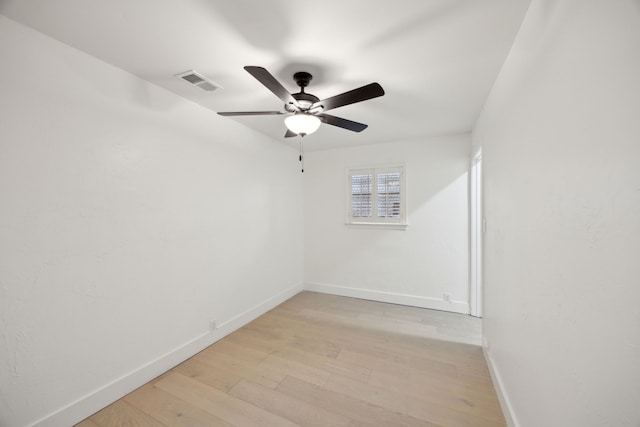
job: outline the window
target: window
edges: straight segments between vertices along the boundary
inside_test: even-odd
[[[347,224],[377,224],[406,225],[404,171],[404,166],[358,169],[349,169],[347,175]]]

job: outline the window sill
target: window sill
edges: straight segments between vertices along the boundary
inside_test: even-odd
[[[361,228],[380,229],[384,229],[405,230],[408,226],[408,224],[381,223],[366,222],[360,223],[355,223],[345,223],[346,226],[350,228]]]

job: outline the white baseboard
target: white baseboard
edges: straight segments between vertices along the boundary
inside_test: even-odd
[[[89,394],[43,418],[33,423],[30,427],[54,427],[74,425],[108,405],[148,382],[238,329],[302,291],[304,285],[298,284],[266,300],[228,320],[218,325],[215,331],[205,333],[172,350]]]
[[[379,291],[358,288],[354,288],[313,282],[308,282],[304,284],[304,289],[310,291],[376,301],[438,310],[466,314],[470,313],[469,302],[455,301],[448,302],[441,299]]]
[[[482,349],[498,399],[504,416],[507,427],[519,427],[520,424],[517,421],[514,415],[510,401],[505,391],[502,380],[498,371],[495,366],[488,347],[488,343],[483,336],[483,342]]]

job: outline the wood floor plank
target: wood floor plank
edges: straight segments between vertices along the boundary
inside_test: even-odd
[[[393,364],[401,366],[405,371],[419,371],[450,378],[456,378],[458,375],[457,365],[450,362],[443,362],[426,357],[411,356],[396,354],[390,349],[384,351],[370,349],[362,351],[359,349],[350,350],[343,350],[339,356],[338,360],[353,363],[359,363],[364,366],[374,362],[378,365],[385,364]]]
[[[221,353],[235,358],[249,364],[257,364],[266,358],[270,353],[270,351],[261,348],[253,347],[249,347],[238,344],[228,337],[226,337],[204,351],[203,353],[212,352]]]
[[[149,426],[261,426],[337,426],[346,427],[445,426],[502,427],[505,423],[480,346],[468,343],[476,342],[480,332],[479,320],[463,315],[308,292],[302,292],[139,389],[80,423],[76,427]]]
[[[195,358],[205,364],[210,365],[215,369],[221,369],[229,374],[237,376],[243,379],[247,379],[273,389],[284,379],[286,373],[279,370],[271,369],[263,365],[264,360],[260,362],[243,360],[224,353],[212,352],[203,352],[198,355]]]
[[[388,382],[396,383],[408,388],[413,384],[429,384],[435,393],[449,392],[458,395],[462,393],[462,397],[469,400],[469,395],[475,395],[486,396],[489,401],[497,402],[493,386],[490,381],[486,382],[471,381],[463,376],[457,374],[453,376],[447,371],[443,372],[437,369],[427,370],[419,370],[410,365],[402,363],[402,359],[396,361],[378,358],[375,354],[366,354],[359,352],[343,351],[338,358],[353,362],[357,361],[371,370],[371,374],[369,378],[369,383],[379,385]]]
[[[125,396],[125,401],[169,427],[234,427],[229,423],[174,396],[156,387],[152,384],[148,384]]]
[[[325,383],[331,373],[329,372],[318,368],[295,360],[287,359],[276,354],[267,358],[261,363],[261,367],[276,373],[281,376],[281,379],[275,387],[287,376],[293,376],[297,378],[313,384],[321,385]]]
[[[297,425],[281,417],[250,404],[242,400],[214,388],[205,385],[197,381],[179,374],[174,373],[153,384],[157,387],[166,392],[222,419],[233,425],[252,427],[292,427]]]
[[[194,379],[225,392],[229,390],[244,377],[232,370],[226,369],[222,366],[212,363],[208,363],[199,358],[192,358],[173,368],[171,372],[176,372]]]
[[[401,378],[383,371],[374,371],[368,382],[371,386],[384,389],[402,395],[408,395],[460,411],[473,414],[480,410],[480,416],[486,416],[484,412],[490,412],[490,419],[501,419],[500,407],[495,395],[489,391],[478,392],[463,385],[451,385],[449,381],[439,381],[430,376],[414,376],[410,378]]]
[[[248,327],[244,327],[239,329],[225,338],[230,341],[243,346],[247,345],[260,350],[264,353],[271,353],[278,350],[289,342],[292,338],[273,333],[273,331],[257,331]]]
[[[295,397],[276,391],[268,389],[258,384],[243,380],[234,387],[229,393],[254,405],[281,416],[303,426],[316,427],[348,427],[352,424],[349,418],[329,411],[323,408],[310,404]]]
[[[165,425],[123,400],[120,400],[107,407],[90,417],[90,420],[101,427],[120,427],[124,426],[133,427],[166,427]]]
[[[353,363],[359,363],[371,370],[386,370],[404,378],[409,378],[416,375],[426,377],[440,378],[453,384],[462,384],[477,389],[492,390],[493,386],[489,375],[464,372],[455,362],[448,363],[418,356],[414,357],[409,357],[402,355],[394,355],[390,349],[383,351],[377,351],[343,350],[337,359]]]
[[[312,353],[306,353],[302,351],[286,349],[273,353],[272,357],[278,357],[285,360],[296,361],[302,364],[329,372],[346,376],[365,381],[370,377],[371,370],[359,363],[353,363],[328,357],[318,356]]]
[[[305,382],[292,377],[288,377],[278,386],[277,390],[311,404],[356,420],[375,425],[390,427],[402,426],[429,427],[436,427],[437,424],[418,419],[403,413],[389,410],[375,404],[370,403],[353,396],[328,390],[322,387]]]
[[[89,419],[86,419],[81,422],[75,425],[75,427],[101,427]]]
[[[332,375],[323,387],[327,391],[350,396],[385,409],[391,412],[405,414],[413,418],[441,426],[470,427],[500,427],[505,425],[503,418],[491,420],[477,415],[463,412],[408,395],[407,393],[396,393],[387,389],[377,387],[342,376]]]

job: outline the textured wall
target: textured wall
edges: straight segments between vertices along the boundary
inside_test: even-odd
[[[0,426],[21,426],[31,423],[128,375],[208,333],[210,319],[221,324],[302,283],[303,224],[302,181],[294,151],[122,71],[0,16],[0,265]]]
[[[473,134],[474,143],[483,147],[486,230],[485,241],[485,280],[484,333],[488,352],[517,425],[524,427],[599,426],[640,426],[640,280],[640,168],[640,2],[627,0],[611,2],[574,0],[570,1],[534,1]]]

